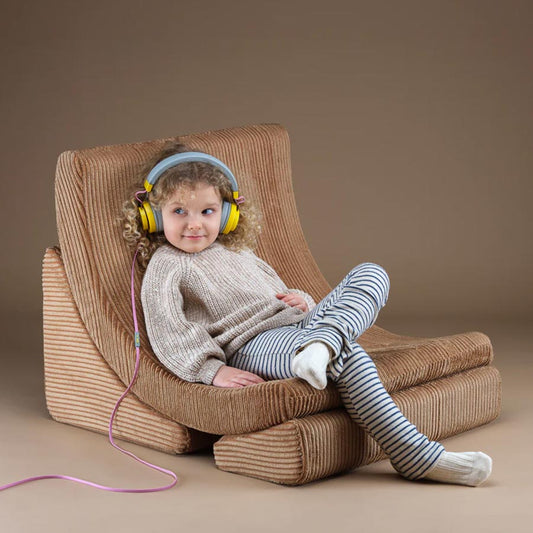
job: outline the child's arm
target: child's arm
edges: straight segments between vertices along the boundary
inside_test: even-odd
[[[183,309],[183,298],[179,289],[179,278],[182,273],[177,269],[173,271],[154,274],[154,279],[145,277],[142,287],[141,296],[147,332],[154,353],[164,366],[177,376],[187,381],[211,384],[215,375],[225,363],[225,353],[202,325],[186,319]]]

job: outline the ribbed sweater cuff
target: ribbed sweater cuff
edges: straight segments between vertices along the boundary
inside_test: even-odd
[[[214,357],[209,357],[199,371],[198,376],[202,383],[209,385],[211,385],[214,378],[220,367],[224,365],[224,362]]]

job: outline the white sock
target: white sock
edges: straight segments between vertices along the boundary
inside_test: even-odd
[[[291,370],[299,377],[305,380],[316,389],[324,389],[327,385],[327,381],[326,370],[332,354],[330,347],[324,343],[319,341],[315,341],[306,346],[303,350],[297,353],[291,361]]]
[[[444,452],[439,459],[436,465],[423,478],[448,483],[461,484],[471,486],[477,486],[487,480],[492,470],[492,459],[487,455],[481,452],[464,452],[460,453],[450,452]]]

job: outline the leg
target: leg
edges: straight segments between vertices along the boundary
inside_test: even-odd
[[[297,324],[286,326],[263,332],[252,339],[238,350],[229,361],[229,365],[258,374],[265,379],[279,379],[300,376],[291,366],[294,354],[310,344],[320,341],[329,346],[332,354],[339,354],[345,345],[348,346],[369,327],[375,323],[379,311],[387,301],[390,284],[388,276],[382,267],[373,263],[362,263],[354,268],[330,293]],[[325,380],[325,367],[331,355],[327,352],[327,357],[323,371]]]
[[[319,340],[329,345],[334,354],[338,354],[343,348],[348,349],[352,341],[356,340],[362,333],[376,322],[379,311],[386,305],[390,288],[389,278],[385,270],[379,265],[372,263],[362,263],[351,270],[349,274],[313,309],[296,326],[304,330],[304,334],[301,338],[301,344],[296,351],[301,349],[312,342]]]
[[[423,476],[436,462],[444,450],[441,444],[429,441],[426,436],[422,434],[404,417],[383,386],[374,363],[360,345],[351,340],[349,350],[343,350],[328,363],[327,374],[336,384],[349,415],[375,439],[389,457],[395,469],[409,479],[416,479]],[[291,359],[296,347],[301,344],[306,332],[294,326],[287,326],[263,332],[246,343],[229,361],[229,365],[258,374],[265,379],[281,379],[294,377],[291,367]]]
[[[336,383],[344,404],[350,416],[373,437],[388,456],[393,467],[404,477],[411,480],[424,478],[442,482],[476,486],[484,482],[491,475],[492,459],[482,452],[466,452],[462,453],[446,452],[441,444],[430,440],[405,418],[381,383],[374,363],[361,346],[354,342],[351,351],[333,359],[328,366],[328,374]]]
[[[359,424],[375,439],[389,457],[393,466],[402,476],[412,480],[425,477],[439,481],[477,486],[489,477],[491,469],[491,459],[480,452],[454,453],[446,452],[440,443],[431,441],[404,417],[383,386],[373,362],[360,345],[350,335],[359,336],[365,329],[374,324],[379,310],[386,302],[388,294],[388,278],[380,266],[366,263],[352,270],[348,276],[298,324],[274,329],[257,335],[242,347],[227,363],[232,366],[253,372],[267,379],[282,379],[296,376],[292,364],[295,352],[310,344],[300,355],[319,341],[330,347],[333,356],[329,362],[329,353],[325,364],[327,375],[335,382],[348,413]],[[362,275],[365,268],[367,280]],[[382,286],[378,280],[387,281]],[[369,303],[374,307],[371,313]]]
[[[367,329],[375,323],[380,309],[385,305],[388,298],[390,283],[388,276],[383,268],[373,263],[363,263],[354,268],[333,291],[332,291],[296,326],[304,330],[301,343],[295,350],[296,354],[292,363],[293,372],[316,388],[323,389],[327,384],[326,367],[331,357],[349,349],[350,345]]]
[[[293,324],[265,331],[257,335],[240,348],[226,363],[230,366],[252,372],[267,380],[284,379],[296,377],[291,368],[291,362],[295,348],[299,343],[301,332]]]
[[[382,385],[373,362],[359,344],[353,342],[350,350],[332,359],[327,368],[328,376],[335,382],[347,411],[354,421],[363,427],[378,443],[388,455],[394,468],[403,476],[411,480],[423,478],[475,486],[487,479],[491,469],[491,459],[484,454],[470,452],[458,454],[445,451],[441,444],[431,441],[405,418]],[[281,379],[295,377],[290,368],[295,346],[300,344],[301,331],[293,326],[286,326],[261,333],[247,343],[227,361],[229,365],[261,375],[264,379]]]
[[[349,350],[332,359],[327,369],[328,377],[335,381],[346,409],[350,416],[374,438],[390,459],[392,465],[400,474],[408,479],[417,479],[423,477],[438,460],[444,450],[441,444],[431,441],[406,419],[383,386],[374,363],[360,345],[353,342]]]

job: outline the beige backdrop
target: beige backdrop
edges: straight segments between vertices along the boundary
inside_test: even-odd
[[[57,243],[53,189],[57,154],[67,149],[135,141],[261,122],[278,122],[288,128],[291,137],[294,183],[303,228],[316,259],[330,283],[335,284],[357,263],[370,260],[384,265],[392,280],[391,296],[384,316],[428,317],[455,316],[471,320],[498,319],[531,319],[533,309],[532,186],[533,3],[526,1],[405,2],[303,1],[156,1],[60,2],[3,2],[0,32],[3,71],[1,177],[4,190],[3,216],[2,313],[22,316],[41,313],[40,269],[44,248]]]
[[[114,495],[67,482],[43,481],[0,493],[0,529],[14,533],[44,532],[67,533],[174,531],[343,533],[348,531],[430,533],[530,533],[533,520],[532,404],[533,222],[531,203],[533,164],[533,3],[529,0],[342,0],[150,0],[2,0],[0,12],[2,83],[0,178],[3,186],[0,333],[0,485],[32,475],[62,473],[116,486],[155,486],[168,481],[113,451],[104,436],[51,421],[45,405],[43,383],[41,301],[41,262],[46,247],[57,244],[54,201],[54,176],[57,157],[63,150],[137,141],[263,122],[280,122],[290,131],[295,192],[304,231],[320,267],[333,286],[359,261],[382,263],[391,277],[391,295],[377,323],[394,332],[425,337],[475,330],[486,332],[492,340],[504,387],[502,415],[493,423],[445,441],[449,451],[483,450],[494,458],[493,475],[483,488],[413,484],[399,478],[387,461],[293,490],[216,470],[211,453],[176,457],[130,445],[143,458],[177,472],[180,480],[177,488],[155,495]]]

